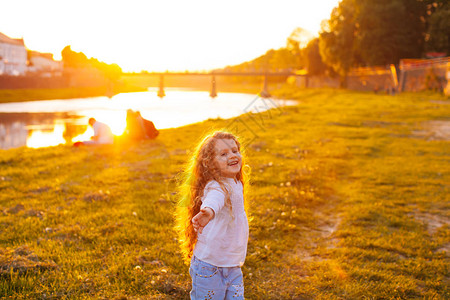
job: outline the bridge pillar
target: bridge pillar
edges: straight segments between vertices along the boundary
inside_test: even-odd
[[[268,91],[267,85],[268,87],[267,79],[267,75],[264,76],[263,88],[261,92],[260,91],[260,96],[263,98],[267,98],[271,97],[270,93]]]
[[[157,97],[163,98],[165,96],[164,85],[164,76],[162,75],[160,75],[159,89],[157,95],[159,96]]]
[[[211,87],[210,97],[213,98],[217,97],[216,84],[215,76],[213,74],[212,78]]]

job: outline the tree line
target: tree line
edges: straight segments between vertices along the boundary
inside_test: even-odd
[[[95,58],[89,58],[82,52],[76,52],[72,50],[70,45],[68,45],[61,52],[63,64],[65,69],[79,70],[80,69],[93,69],[98,71],[104,75],[104,77],[112,80],[116,80],[122,75],[122,70],[119,65],[115,64],[109,64],[102,62]]]
[[[234,66],[226,67],[224,71],[289,71],[305,69],[309,75],[323,75],[340,76],[344,86],[346,76],[352,68],[394,64],[398,64],[400,59],[409,58],[423,58],[429,52],[438,52],[448,56],[450,52],[450,2],[446,0],[341,0],[338,6],[333,9],[329,19],[322,22],[319,36],[311,39],[307,43],[308,32],[301,28],[296,28],[288,38],[285,47],[275,50],[271,49],[261,56],[251,61]]]

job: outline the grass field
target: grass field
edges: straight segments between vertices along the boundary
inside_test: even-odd
[[[229,128],[241,135],[248,154],[252,181],[249,200],[250,236],[246,263],[243,268],[247,299],[449,299],[450,195],[450,150],[448,126],[450,122],[450,100],[434,94],[404,94],[393,96],[330,90],[299,90],[286,87],[275,93],[280,97],[298,100],[298,105],[273,109],[260,114],[247,114],[231,120],[216,119],[176,129],[162,130],[157,140],[133,144],[119,143],[113,147],[83,148],[57,147],[0,151],[0,294],[6,299],[187,299],[190,286],[188,267],[182,261],[173,226],[177,178],[193,147],[209,129]]]

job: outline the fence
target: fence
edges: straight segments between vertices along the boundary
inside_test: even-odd
[[[450,71],[450,57],[444,57],[446,58],[428,59],[404,59],[400,61],[400,74],[399,91],[414,91],[433,90],[443,92],[448,83],[447,72]]]
[[[348,89],[362,91],[389,92],[399,91],[414,92],[428,90],[433,90],[441,92],[446,91],[450,93],[450,89],[445,87],[449,84],[450,76],[450,57],[434,59],[401,59],[398,67],[393,65],[385,66],[361,68],[354,69],[350,71],[346,79]],[[340,86],[340,80],[338,77],[316,76],[302,75],[296,77],[296,85],[300,87],[317,88],[325,87],[336,88]]]

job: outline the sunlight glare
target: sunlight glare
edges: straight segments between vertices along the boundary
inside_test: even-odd
[[[32,131],[30,136],[27,139],[26,145],[30,148],[36,148],[52,146],[56,146],[61,144],[65,144],[66,142],[63,137],[63,135],[65,128],[63,124],[55,124],[53,131],[37,130]]]
[[[95,111],[90,111],[89,115],[93,117],[98,121],[106,124],[110,127],[113,134],[119,136],[123,134],[126,127],[126,112],[122,111],[97,110]],[[83,134],[77,136],[72,139],[72,142],[89,141],[94,134],[93,128],[89,125],[86,130]],[[88,118],[83,120],[84,124],[88,124]]]
[[[295,0],[287,0],[280,3],[269,1],[244,1],[232,0],[225,3],[205,0],[181,1],[131,1],[125,5],[119,1],[96,0],[98,1],[79,0],[76,5],[71,5],[71,13],[67,15],[67,5],[61,1],[51,0],[45,1],[22,0],[20,1],[2,1],[2,12],[21,12],[21,17],[17,18],[16,14],[3,14],[0,20],[1,32],[13,38],[23,37],[28,48],[36,51],[53,53],[56,60],[61,59],[61,51],[66,45],[71,45],[73,51],[80,52],[108,63],[116,63],[125,71],[159,71],[210,70],[240,63],[256,58],[270,49],[276,49],[286,46],[286,39],[297,26],[310,31],[315,37],[320,29],[320,24],[323,19],[329,18],[331,10],[338,4],[338,0],[301,1]]]

